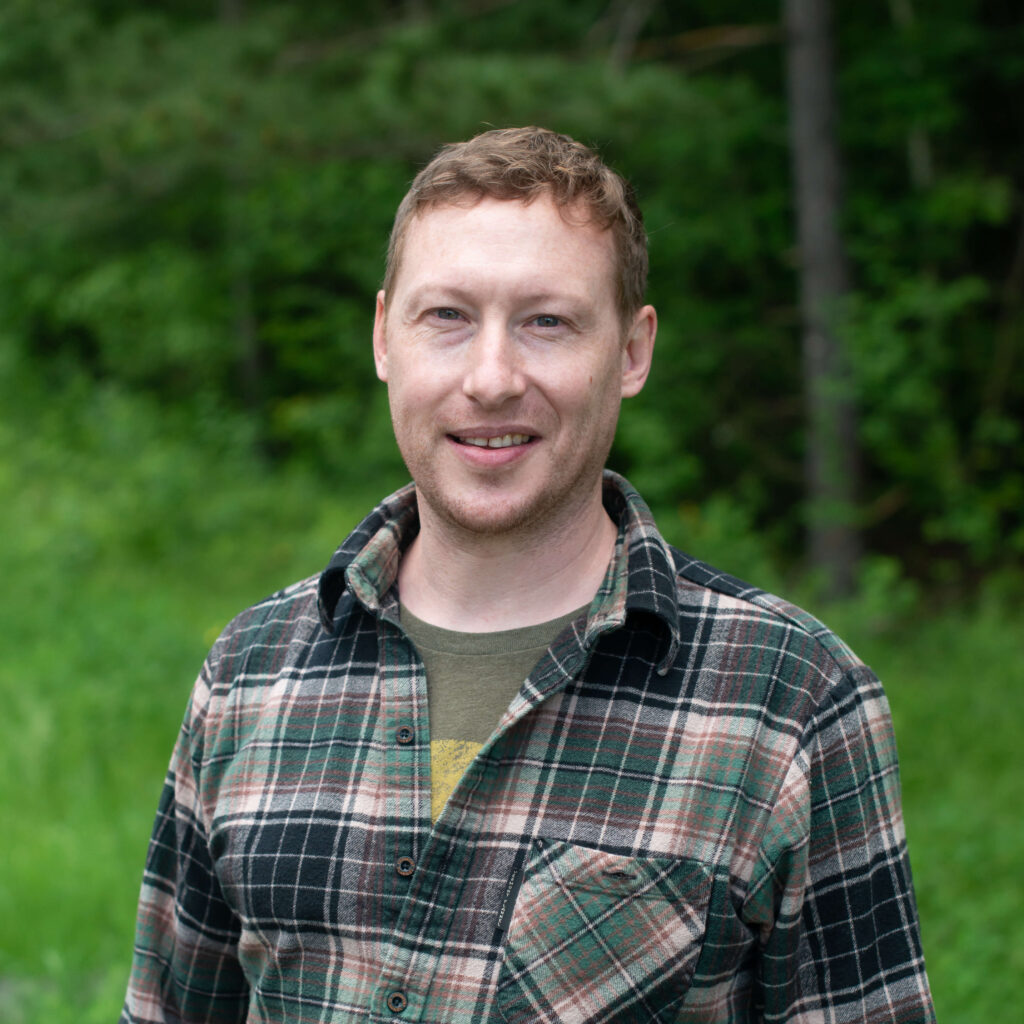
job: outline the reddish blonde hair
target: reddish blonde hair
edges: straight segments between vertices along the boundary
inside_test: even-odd
[[[426,209],[449,204],[472,204],[484,198],[529,202],[541,195],[549,195],[565,214],[573,207],[585,209],[587,221],[611,231],[617,267],[617,303],[624,322],[643,304],[648,267],[647,239],[641,214],[629,182],[605,165],[596,153],[568,136],[538,127],[489,130],[467,141],[445,146],[418,174],[398,208],[389,241],[384,284],[385,295],[390,292],[397,273],[404,236],[412,219]]]

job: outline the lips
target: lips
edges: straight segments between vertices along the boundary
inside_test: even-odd
[[[514,447],[526,444],[532,440],[532,435],[520,433],[507,433],[502,435],[488,436],[465,436],[453,435],[458,443],[483,448],[497,449]]]

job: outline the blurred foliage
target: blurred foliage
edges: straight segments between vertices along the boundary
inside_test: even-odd
[[[189,416],[239,423],[254,448],[277,463],[302,463],[334,482],[400,472],[369,350],[370,325],[391,215],[411,176],[441,143],[491,126],[534,122],[565,130],[594,145],[638,187],[651,238],[651,297],[662,315],[656,373],[626,414],[613,457],[663,514],[724,502],[772,538],[775,556],[796,556],[802,531],[802,411],[788,161],[777,6],[761,1],[649,6],[646,22],[632,23],[627,3],[587,0],[559,7],[536,0],[442,0],[372,5],[248,2],[135,4],[117,0],[9,0],[0,13],[0,295],[3,341],[52,382],[79,375]],[[901,558],[916,574],[962,577],[1024,552],[1024,375],[1020,371],[1024,276],[1023,133],[1014,103],[1024,74],[1024,33],[1010,3],[943,0],[919,9],[904,0],[887,5],[841,5],[836,25],[847,198],[846,235],[857,288],[842,317],[853,361],[867,479],[861,517],[872,550]]]

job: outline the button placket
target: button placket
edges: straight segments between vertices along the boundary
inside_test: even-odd
[[[386,748],[385,818],[388,823],[387,847],[390,853],[391,891],[397,899],[398,920],[375,986],[374,1003],[382,1017],[408,1021],[420,1020],[426,1004],[426,986],[421,992],[420,983],[428,980],[411,967],[416,954],[399,939],[406,930],[402,922],[419,917],[425,911],[417,896],[417,883],[425,866],[422,849],[430,831],[429,802],[430,785],[429,744],[425,739],[427,698],[425,673],[410,640],[388,628],[381,630],[380,660]],[[398,625],[389,619],[384,626]]]

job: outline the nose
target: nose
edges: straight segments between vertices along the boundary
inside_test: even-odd
[[[515,340],[505,324],[483,324],[469,343],[467,350],[467,361],[463,382],[463,394],[486,408],[495,408],[510,400],[521,396],[525,390],[525,382]]]

